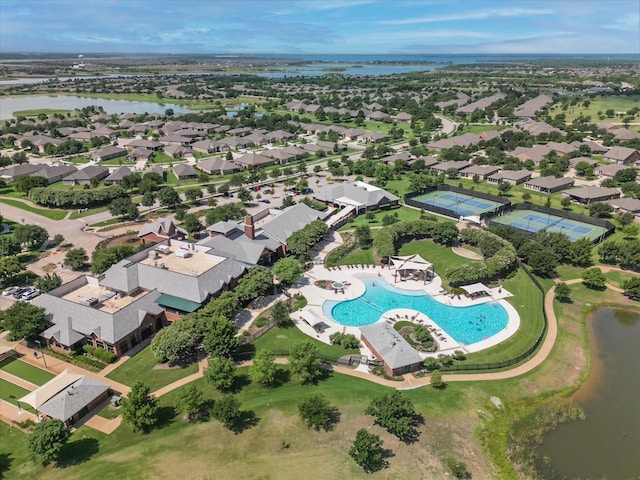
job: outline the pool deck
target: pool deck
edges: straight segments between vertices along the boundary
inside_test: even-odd
[[[432,319],[425,314],[412,309],[400,308],[387,311],[380,317],[379,321],[385,321],[392,324],[398,321],[411,321],[429,328],[440,349],[434,353],[418,353],[424,357],[436,357],[441,354],[451,354],[456,350],[471,353],[495,346],[508,338],[518,330],[520,323],[520,318],[514,307],[504,299],[513,295],[503,288],[489,288],[490,296],[471,299],[465,296],[452,296],[442,289],[441,277],[436,276],[426,284],[421,280],[402,280],[394,278],[394,271],[382,266],[344,267],[328,269],[323,265],[315,265],[312,269],[306,272],[304,278],[290,289],[290,293],[301,293],[307,300],[307,306],[300,310],[291,314],[291,318],[299,329],[308,335],[324,342],[330,344],[329,336],[334,332],[349,333],[361,338],[360,328],[342,325],[325,316],[322,307],[326,300],[345,301],[359,297],[365,293],[365,286],[360,277],[380,278],[399,289],[425,292],[436,300],[447,305],[462,307],[494,301],[498,301],[508,313],[508,324],[503,330],[484,340],[468,345],[461,345],[454,340]],[[342,292],[319,287],[313,284],[320,280],[343,283],[345,287]],[[319,333],[311,326],[320,320],[330,327]],[[371,352],[365,348],[361,348],[361,354],[371,357]]]

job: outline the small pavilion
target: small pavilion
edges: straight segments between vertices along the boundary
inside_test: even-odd
[[[425,283],[433,276],[433,264],[424,259],[418,254],[403,256],[390,256],[390,264],[394,266],[395,270],[394,275],[396,283],[399,275],[402,281],[409,277],[415,279],[419,279],[416,277],[421,277]]]
[[[489,287],[488,287],[482,283],[478,282],[473,284],[468,285],[460,286],[466,293],[467,297],[474,299],[483,296],[490,296],[491,293]]]

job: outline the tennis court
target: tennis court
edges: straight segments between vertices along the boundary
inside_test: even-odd
[[[412,198],[413,201],[428,205],[448,209],[455,213],[456,216],[463,216],[480,215],[486,212],[492,212],[503,206],[501,203],[483,199],[460,193],[449,191],[441,191],[437,190],[421,195]]]
[[[535,233],[541,230],[545,229],[550,232],[557,232],[564,233],[572,242],[585,237],[591,240],[595,240],[606,233],[607,229],[603,227],[561,217],[555,215],[538,212],[530,210],[514,210],[491,220],[502,225],[509,225],[524,231]]]

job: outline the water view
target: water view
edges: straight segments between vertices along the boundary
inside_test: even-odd
[[[13,113],[26,110],[54,109],[59,110],[73,110],[91,106],[102,107],[107,114],[131,113],[135,114],[150,113],[157,113],[164,114],[167,109],[171,108],[176,113],[188,113],[189,109],[185,106],[174,104],[163,104],[148,102],[117,100],[60,95],[60,96],[36,95],[32,96],[12,96],[0,97],[0,120],[5,120],[13,118]]]
[[[591,479],[626,480],[639,478],[640,469],[640,373],[637,368],[640,363],[640,312],[607,308],[601,308],[589,316],[587,320],[591,347],[591,371],[589,377],[573,397],[586,413],[586,420],[562,424],[554,431],[546,435],[540,453],[542,457],[547,457],[548,461],[539,466],[545,479]]]

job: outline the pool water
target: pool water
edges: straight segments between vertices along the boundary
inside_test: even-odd
[[[481,341],[496,334],[505,328],[508,322],[508,313],[498,302],[491,302],[465,307],[458,307],[442,304],[423,292],[411,292],[399,289],[378,278],[361,277],[366,288],[365,293],[360,297],[346,301],[326,301],[323,305],[323,313],[328,317],[345,326],[362,326],[374,323],[387,311],[399,308],[416,310],[426,315],[458,343],[467,345]]]

